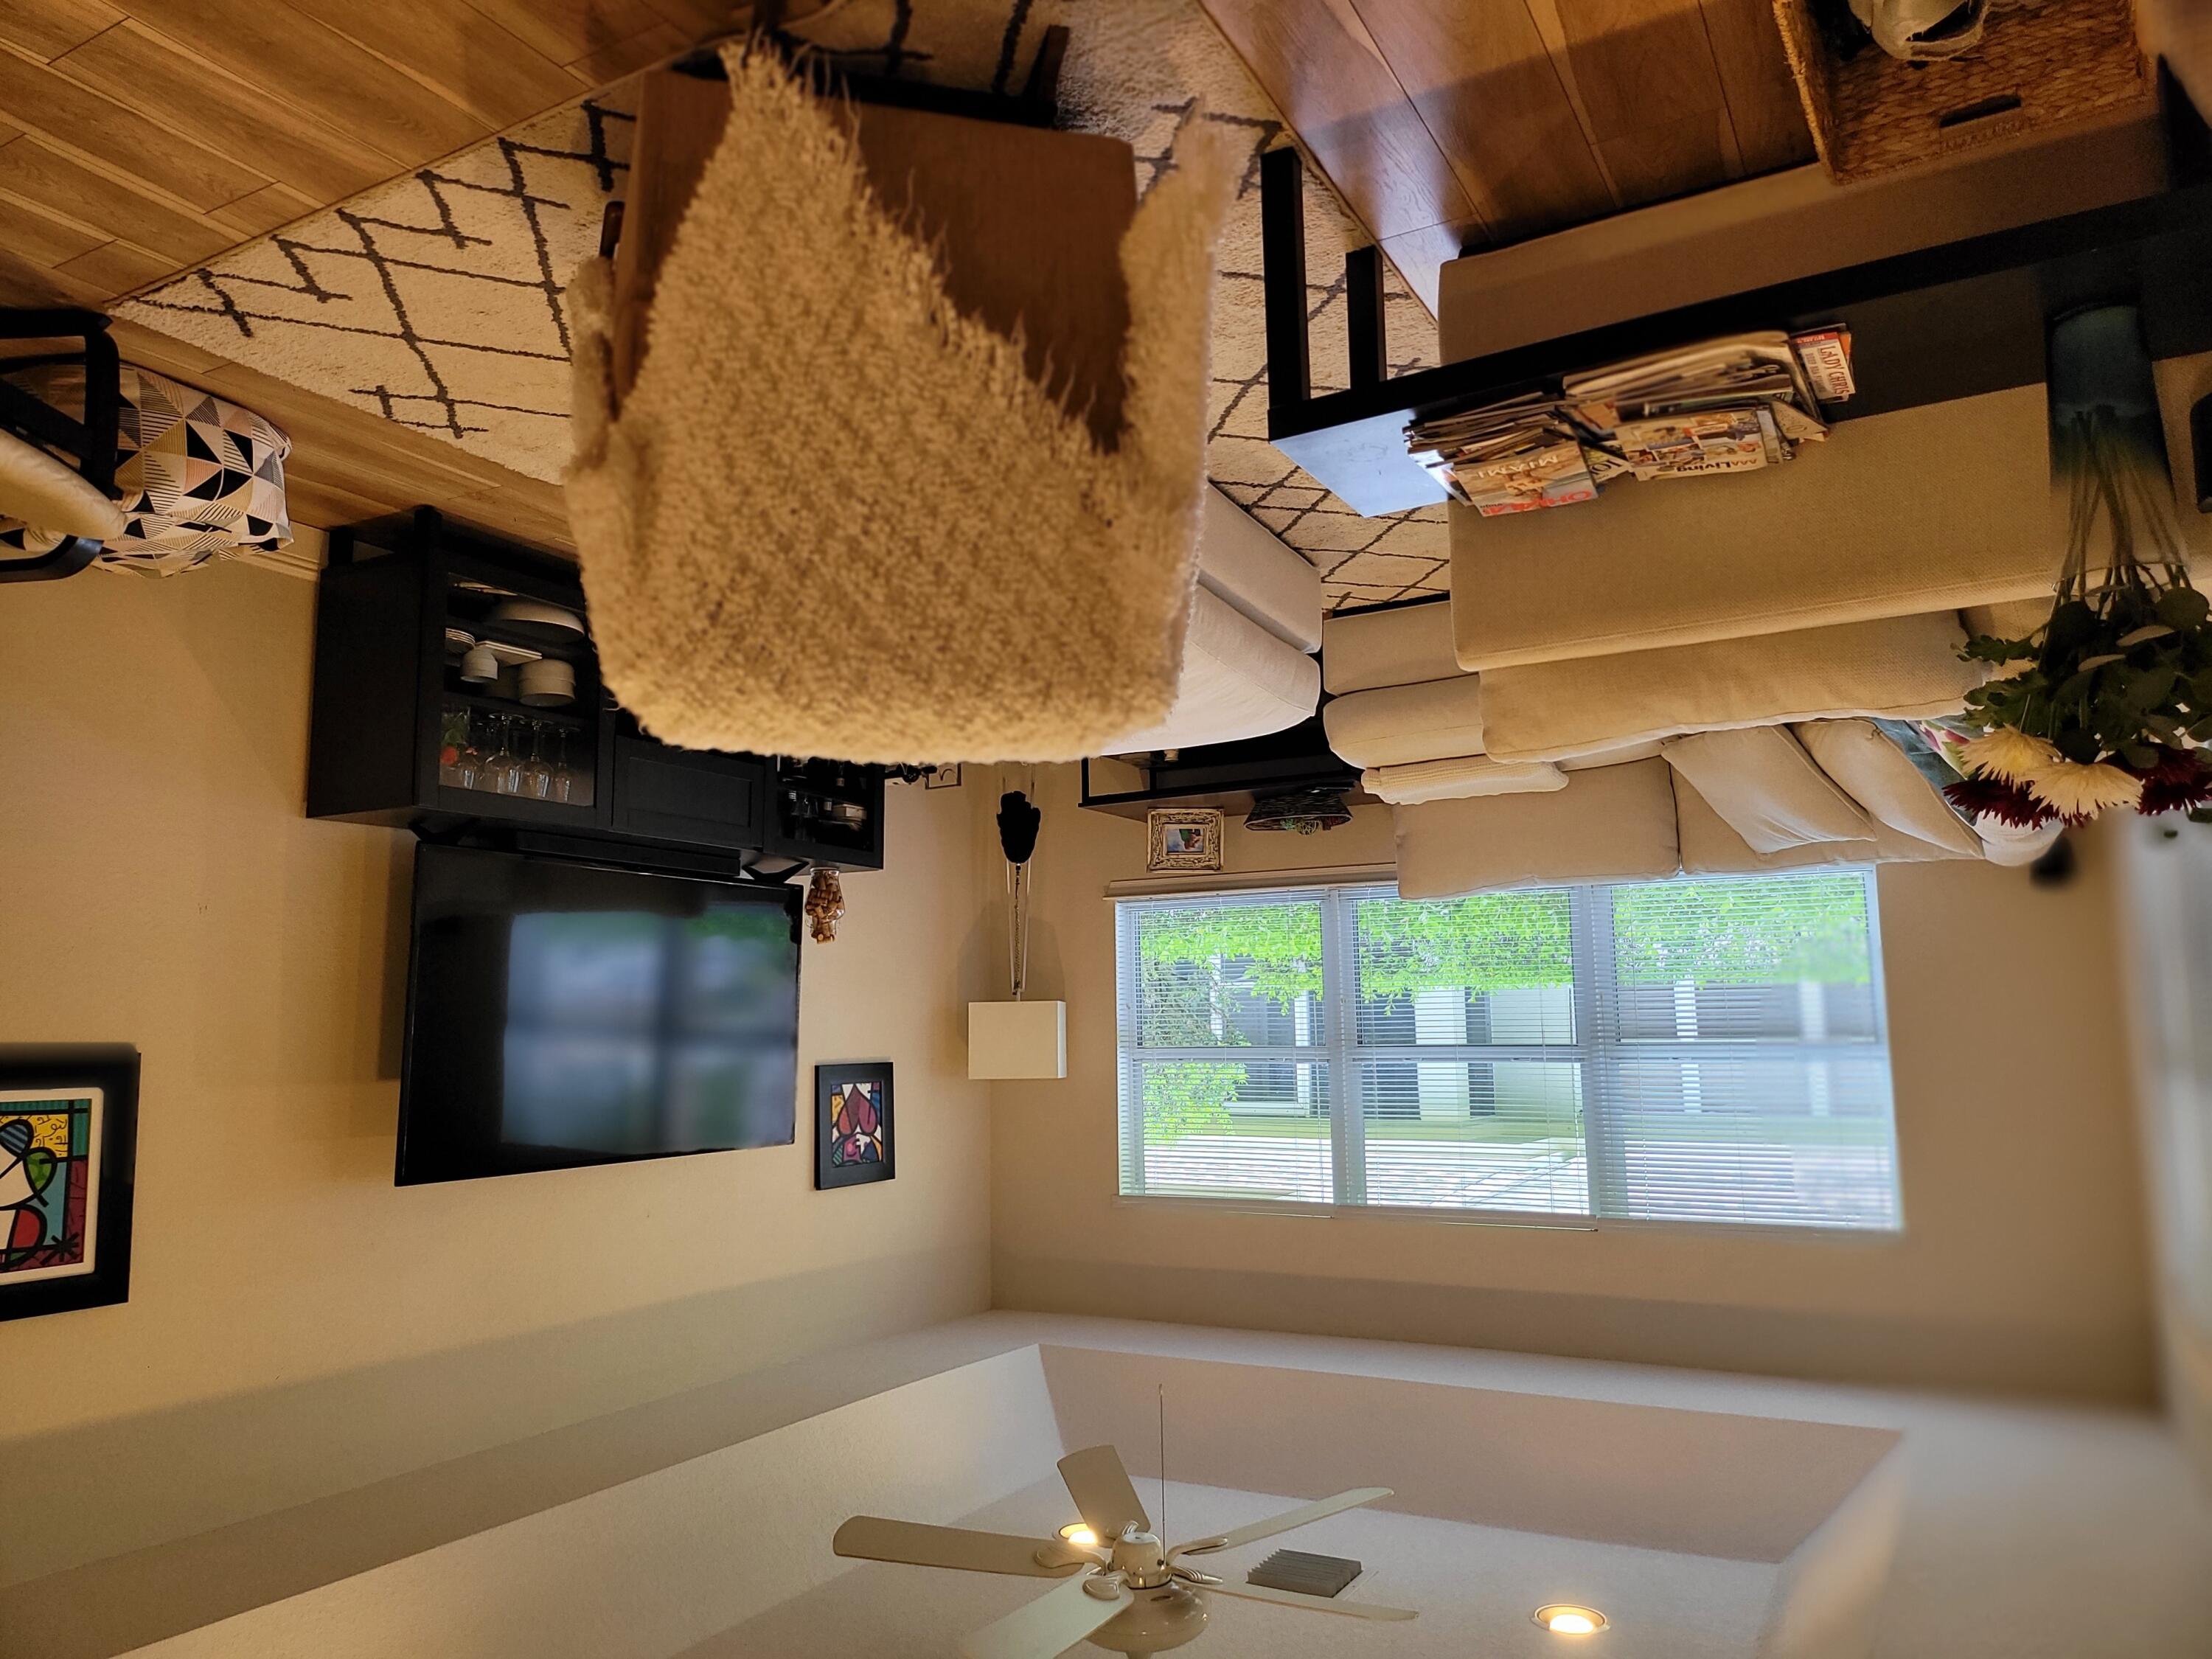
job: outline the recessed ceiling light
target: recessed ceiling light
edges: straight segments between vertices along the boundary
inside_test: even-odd
[[[1577,1636],[1592,1634],[1607,1628],[1607,1621],[1603,1614],[1595,1608],[1572,1604],[1551,1604],[1537,1608],[1532,1616],[1534,1622],[1556,1634]]]
[[[1085,1522],[1076,1522],[1059,1528],[1059,1536],[1071,1544],[1085,1548],[1095,1547],[1098,1541],[1096,1533]]]

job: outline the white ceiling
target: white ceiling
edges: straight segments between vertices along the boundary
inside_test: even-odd
[[[1535,1626],[1528,1615],[1544,1602],[1571,1601],[1600,1607],[1614,1623],[1607,1653],[1646,1659],[1753,1659],[1778,1571],[1769,1564],[1688,1555],[1369,1510],[1349,1512],[1208,1560],[1206,1569],[1237,1581],[1274,1549],[1285,1547],[1356,1558],[1367,1568],[1343,1596],[1418,1609],[1413,1623],[1367,1623],[1215,1596],[1210,1629],[1185,1650],[1198,1659],[1564,1659],[1576,1646]],[[958,1639],[1050,1589],[1048,1581],[866,1563],[690,1649],[684,1659],[931,1659],[956,1653]],[[1173,1539],[1202,1535],[1303,1504],[1306,1499],[1170,1482],[1167,1509]],[[1074,1514],[1056,1474],[963,1517],[922,1516],[997,1530],[1048,1535]],[[1141,1494],[1157,1510],[1157,1483],[1144,1481]]]

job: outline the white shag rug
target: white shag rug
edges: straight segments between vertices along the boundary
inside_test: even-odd
[[[1158,725],[1176,697],[1196,566],[1212,254],[1237,163],[1218,136],[1185,144],[1176,168],[1140,204],[1117,252],[1129,300],[1123,430],[1111,452],[1026,372],[1021,346],[948,302],[931,248],[876,198],[852,135],[778,56],[730,46],[728,123],[656,279],[650,345],[617,415],[611,365],[609,261],[589,260],[574,277],[576,458],[566,489],[607,686],[659,738],[688,747],[896,763],[922,754],[963,761],[1064,761],[1116,749],[1126,734]],[[833,269],[857,274],[807,295],[796,329],[789,272]],[[852,453],[855,433],[938,434]],[[891,370],[860,383],[839,373],[855,356]]]
[[[360,404],[533,477],[557,482],[568,459],[569,274],[596,250],[604,204],[623,190],[633,106],[627,85],[537,121],[229,252],[118,307],[118,313],[290,382]],[[1126,138],[1139,155],[1140,193],[1164,172],[1194,118],[1229,135],[1246,157],[1220,246],[1221,281],[1212,333],[1207,473],[1226,493],[1321,568],[1332,608],[1446,590],[1449,567],[1442,507],[1369,520],[1355,514],[1267,444],[1257,156],[1288,133],[1282,117],[1193,0],[829,0],[792,29],[859,70],[972,87],[1019,88],[1048,24],[1067,23],[1072,39],[1060,86],[1066,125]],[[1310,164],[1306,213],[1315,389],[1342,386],[1346,353],[1342,254],[1367,239]],[[1386,295],[1392,373],[1435,362],[1434,320],[1392,271]]]

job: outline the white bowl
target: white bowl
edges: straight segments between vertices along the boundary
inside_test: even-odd
[[[561,659],[545,658],[522,664],[518,673],[520,702],[532,707],[557,707],[573,702],[575,694],[574,665]]]
[[[570,611],[548,604],[519,598],[512,598],[502,600],[489,614],[489,625],[528,640],[555,641],[585,634],[583,619]]]

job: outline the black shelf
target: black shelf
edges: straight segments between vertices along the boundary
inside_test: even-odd
[[[334,531],[318,598],[316,662],[307,808],[309,816],[405,827],[434,838],[499,842],[528,835],[568,836],[612,859],[661,863],[679,856],[776,878],[811,862],[859,871],[883,866],[883,774],[878,768],[836,768],[843,796],[866,806],[864,825],[819,828],[777,811],[789,787],[823,788],[820,763],[677,748],[653,739],[605,693],[590,639],[514,641],[574,665],[574,702],[544,708],[456,682],[445,638],[449,625],[478,635],[482,616],[505,593],[586,614],[575,566],[447,520],[428,509]],[[542,756],[578,773],[580,799],[568,802],[458,787],[442,781],[440,761],[446,713],[453,708],[499,715],[568,734],[561,752]]]
[[[579,712],[574,703],[543,707],[533,706],[495,694],[448,688],[442,692],[444,701],[450,705],[456,704],[491,714],[537,721],[575,731],[590,731],[596,723],[591,715]]]
[[[2177,189],[1738,293],[1384,380],[1354,367],[1350,390],[1310,396],[1303,318],[1306,305],[1296,152],[1270,152],[1262,173],[1270,352],[1269,440],[1358,513],[1370,516],[1444,501],[1445,491],[1405,450],[1407,422],[1534,390],[1559,375],[1737,332],[1844,324],[1852,329],[1856,396],[1825,411],[1832,421],[1858,419],[2042,382],[2048,321],[2083,304],[2124,301],[2139,307],[2151,356],[2160,359],[2212,350],[2212,182],[2204,181],[2203,122],[2170,79],[2160,77]],[[1355,287],[1380,279],[1351,270]]]
[[[1140,821],[1157,807],[1212,808],[1232,814],[1249,812],[1261,799],[1309,789],[1342,791],[1348,804],[1365,804],[1375,799],[1359,788],[1359,772],[1331,752],[1322,721],[1316,716],[1283,732],[1256,738],[1182,750],[1175,757],[1125,757],[1146,778],[1144,787],[1135,790],[1094,791],[1091,760],[1082,763],[1080,806]]]

